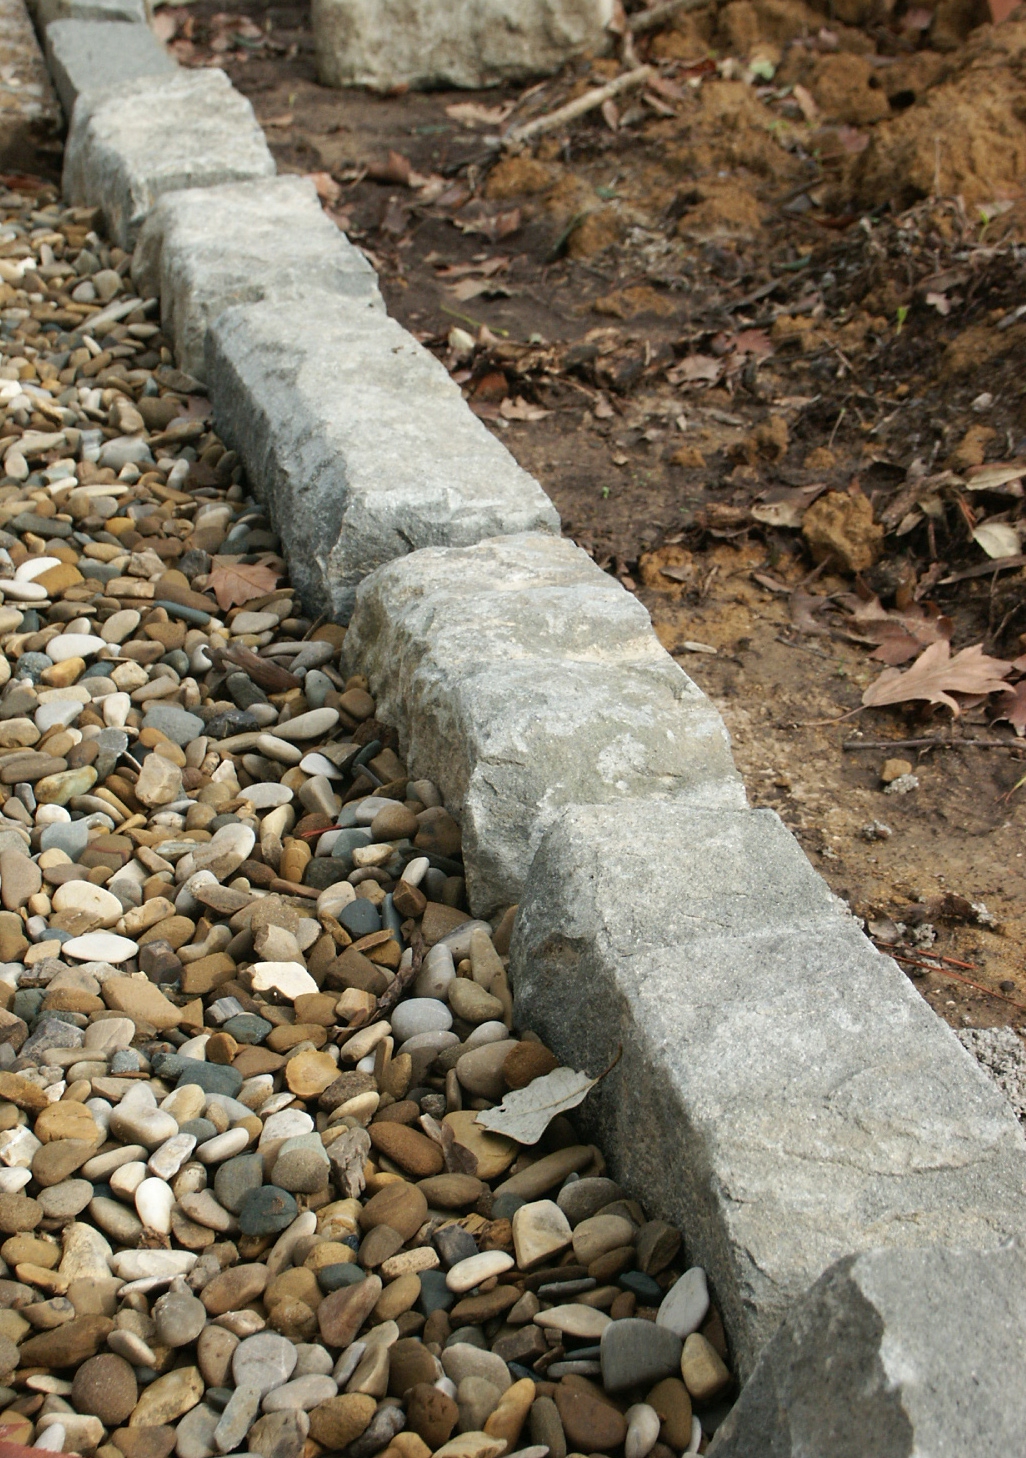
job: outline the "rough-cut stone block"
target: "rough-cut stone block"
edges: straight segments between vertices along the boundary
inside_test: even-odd
[[[359,581],[381,564],[427,545],[466,545],[505,532],[558,529],[558,514],[538,485],[469,410],[444,367],[370,299],[363,302],[312,291],[283,310],[273,301],[229,309],[208,329],[206,372],[219,433],[242,456],[251,483],[269,508],[288,555],[292,577],[308,609],[348,621]]]
[[[55,19],[45,30],[46,56],[52,78],[66,116],[71,119],[78,96],[124,85],[146,78],[170,75],[177,70],[176,64],[147,25],[119,23],[115,31],[105,19]],[[155,132],[162,121],[159,113],[149,118],[149,128]]]
[[[60,146],[60,113],[36,36],[22,0],[0,0],[0,166],[4,171],[47,173],[59,166]]]
[[[130,250],[143,221],[161,194],[187,188],[202,188],[274,175],[275,165],[249,102],[234,89],[224,72],[217,69],[200,69],[141,79],[105,92],[84,93],[76,105],[66,149],[64,172],[64,194],[73,204],[100,205],[113,241]],[[106,33],[118,35],[134,26],[100,26]],[[48,39],[62,27],[85,23],[59,21],[49,28]]]
[[[766,1347],[749,1382],[709,1448],[710,1458],[867,1458],[908,1458],[912,1455],[952,1458],[973,1454],[1002,1458],[1022,1452],[1026,1443],[1026,1262],[1018,1249],[983,1252],[937,1250],[876,1251],[843,1260],[828,1270],[786,1319]]]
[[[615,801],[624,796],[687,797],[694,803],[737,808],[745,803],[723,723],[714,708],[660,646],[642,605],[568,540],[531,534],[488,541],[468,549],[421,551],[379,570],[363,584],[345,644],[347,664],[368,674],[383,718],[397,726],[411,772],[436,781],[448,806],[462,821],[468,892],[475,915],[517,901],[535,849],[560,807],[570,803]]]
[[[58,20],[71,19],[87,21],[132,22],[143,25],[149,24],[145,0],[31,0],[29,7],[35,22],[41,32],[50,24]]]
[[[132,265],[132,278],[147,297],[160,295],[164,329],[173,338],[180,366],[201,380],[205,376],[204,343],[208,324],[230,306],[270,299],[280,305],[311,287],[350,296],[384,310],[373,268],[324,213],[312,182],[295,175],[166,194],[153,208],[141,230]]]
[[[538,1032],[565,1062],[600,1073],[623,1046],[622,1060],[587,1100],[580,1117],[609,1159],[614,1176],[644,1199],[649,1213],[680,1225],[691,1261],[706,1268],[743,1376],[792,1304],[837,1260],[875,1247],[987,1249],[1026,1232],[1026,1142],[1005,1101],[891,960],[874,951],[772,811],[711,814],[670,804],[620,802],[566,810],[538,848],[518,915],[510,957],[518,1021]]]
[[[449,86],[476,88],[554,72],[574,56],[602,51],[608,44],[607,27],[613,15],[613,0],[455,0],[313,0],[313,22],[319,80],[330,86],[360,85],[384,92],[400,85],[416,87]]]

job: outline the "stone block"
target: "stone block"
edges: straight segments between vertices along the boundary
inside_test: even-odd
[[[110,29],[108,21],[100,19],[69,18],[55,20],[45,28],[45,50],[51,76],[69,123],[79,95],[122,86],[146,78],[170,75],[177,70],[177,65],[146,24],[120,24],[116,31]],[[160,113],[150,117],[150,130],[156,131],[161,120]]]
[[[109,91],[83,93],[76,104],[66,148],[63,191],[71,204],[101,206],[111,239],[125,249],[132,248],[140,226],[159,197],[168,192],[273,176],[276,168],[250,104],[218,69],[181,70],[132,81]],[[136,27],[95,24],[108,34],[119,35]],[[56,22],[47,32],[48,41],[58,29],[86,22]]]
[[[565,810],[538,848],[521,902],[510,954],[518,1023],[534,1029],[566,1063],[596,1073],[623,1056],[575,1116],[605,1151],[613,1176],[644,1201],[649,1214],[680,1226],[690,1261],[706,1268],[743,1377],[792,1305],[836,1260],[874,1248],[923,1249],[940,1245],[982,1250],[1026,1233],[1026,1142],[1006,1102],[892,961],[876,952],[771,811],[711,814],[682,805],[624,801]]]
[[[167,194],[155,204],[140,232],[132,267],[132,278],[145,297],[160,296],[164,330],[173,338],[180,367],[196,377],[205,378],[204,345],[208,324],[229,306],[271,299],[279,304],[310,287],[350,296],[384,310],[373,268],[322,210],[312,181],[296,176],[285,176]]]
[[[0,0],[0,167],[3,171],[51,174],[59,168],[61,118],[44,59],[22,0]]]
[[[308,610],[348,622],[359,582],[375,567],[424,546],[469,544],[490,536],[525,530],[558,530],[558,514],[541,489],[467,407],[445,368],[369,298],[362,301],[311,291],[282,311],[274,301],[229,309],[208,329],[206,370],[219,434],[243,459],[251,484],[267,505],[289,558],[292,579]]]
[[[347,665],[368,674],[382,717],[396,725],[411,773],[436,781],[449,809],[461,819],[468,892],[475,916],[517,901],[537,844],[563,805],[615,801],[623,797],[683,797],[708,806],[740,808],[745,802],[723,724],[714,707],[661,648],[644,607],[567,539],[528,534],[487,541],[465,550],[424,550],[375,572],[361,587],[345,646]]]
[[[606,28],[613,17],[613,0],[459,0],[455,5],[449,0],[313,0],[313,23],[319,80],[329,86],[364,86],[383,92],[402,85],[418,88],[441,86],[477,88],[554,72],[574,57],[607,49],[609,38]]]
[[[974,1251],[938,1249],[874,1251],[845,1259],[830,1268],[786,1318],[764,1350],[749,1382],[709,1448],[710,1458],[801,1458],[814,1454],[838,1458],[905,1458],[917,1454],[956,1458],[968,1454],[1009,1455],[1022,1452],[1026,1430],[1026,1383],[1020,1380],[1026,1355],[1026,1262],[1018,1249]]]
[[[58,20],[71,19],[89,21],[125,22],[147,25],[149,19],[145,0],[30,0],[29,9],[38,28],[42,33],[52,23]]]

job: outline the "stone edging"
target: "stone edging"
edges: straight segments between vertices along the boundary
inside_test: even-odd
[[[133,13],[133,0],[57,0],[46,34],[46,56],[70,121],[63,185],[71,202],[101,206],[114,240],[137,250],[132,275],[143,296],[158,294],[183,367],[208,381],[218,432],[239,454],[272,515],[307,606],[350,622],[345,659],[365,672],[401,737],[412,773],[434,779],[463,823],[469,895],[476,916],[521,901],[510,964],[521,1014],[565,1058],[596,1073],[622,1051],[621,1060],[585,1108],[620,1177],[644,1190],[651,1210],[685,1229],[690,1258],[707,1268],[748,1389],[713,1449],[724,1455],[824,1451],[822,1435],[848,1429],[830,1454],[864,1451],[858,1431],[880,1433],[879,1453],[998,1451],[1026,1430],[1022,1384],[993,1378],[960,1403],[949,1395],[970,1371],[997,1370],[993,1342],[1014,1358],[1026,1348],[1026,1272],[1018,1252],[998,1249],[1026,1231],[1026,1145],[1017,1121],[971,1057],[855,926],[774,814],[748,809],[719,714],[661,648],[641,605],[558,533],[558,515],[542,491],[467,408],[443,368],[384,311],[372,271],[322,216],[311,186],[276,171],[249,104],[218,71],[178,71]],[[991,1292],[1000,1292],[1001,1334],[979,1317]],[[947,1346],[934,1341],[937,1307],[945,1308]]]

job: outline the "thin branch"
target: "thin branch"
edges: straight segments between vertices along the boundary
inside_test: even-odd
[[[902,740],[848,740],[843,742],[842,749],[848,751],[932,748],[959,748],[965,746],[1008,749],[1026,749],[1026,741],[1015,739],[989,739],[977,738],[945,739],[933,737],[926,737]]]
[[[632,35],[642,34],[658,27],[676,15],[707,7],[712,0],[663,0],[665,2],[635,13],[628,17],[628,29]]]
[[[539,136],[558,129],[601,106],[607,101],[645,84],[656,74],[655,67],[645,65],[628,72],[603,86],[587,92],[553,111],[509,130],[502,139],[502,145],[507,148],[519,147]]]

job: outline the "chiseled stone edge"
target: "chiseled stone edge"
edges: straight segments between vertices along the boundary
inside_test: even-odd
[[[547,924],[534,888],[536,882],[533,878],[528,890],[528,906],[534,900],[533,923],[531,911],[527,912],[518,929],[515,956],[515,964],[523,973],[525,949],[531,944],[532,925],[536,933],[543,932],[542,940],[552,938],[570,947],[572,968],[561,967],[559,996],[550,1007],[547,1031],[555,1047],[566,1053],[570,1051],[572,1020],[568,1015],[572,1009],[575,997],[594,1011],[596,988],[590,981],[580,987],[581,978],[572,976],[574,970],[580,971],[586,964],[585,951],[587,936],[575,944],[574,939],[568,936],[568,926],[579,912],[576,908],[567,907]],[[752,1321],[754,1307],[750,1307],[748,1289],[738,1289],[739,1301],[733,1311],[726,1309],[733,1340],[738,1344],[742,1372],[750,1371],[760,1349],[765,1346],[772,1321],[792,1307],[799,1294],[798,1288],[782,1292],[776,1308],[760,1322]],[[657,1110],[647,1139],[648,1159],[655,1161],[651,1168],[658,1170],[666,1177],[679,1167],[673,1157],[673,1151],[679,1147],[681,1130],[674,1125],[672,1105],[661,1111]],[[638,1036],[641,1047],[647,1051],[645,1057],[635,1070],[639,1088],[644,1089],[651,1076],[651,1060],[666,1048],[651,1041],[656,1023],[655,1008],[646,1008],[643,1002],[632,1010],[625,1026]],[[631,1169],[639,1167],[636,1154],[640,1145],[636,1137],[639,1131],[636,1127],[629,1130],[630,1138],[620,1138],[612,1147],[613,1157],[621,1160],[625,1175],[629,1178]],[[715,1284],[718,1272],[725,1270],[724,1261],[729,1265],[729,1245],[725,1230],[720,1228],[718,1243],[713,1241],[706,1252],[700,1252],[709,1264]],[[529,1015],[536,1006],[541,1014],[543,1000],[537,990],[533,991],[528,976],[522,975],[518,989],[522,1006]],[[946,1399],[932,1387],[923,1400],[930,1422],[937,1427],[935,1416],[946,1411]],[[718,1185],[718,1173],[714,1163],[696,1171],[708,1191]],[[851,1244],[857,1246],[866,1233],[853,1218],[849,1231]],[[631,963],[631,949],[624,948],[616,954],[614,961],[621,969]],[[558,826],[545,843],[532,871],[543,874],[545,847],[559,830]],[[748,1405],[740,1408],[740,1417],[744,1416],[759,1401],[759,1389],[755,1387]],[[643,943],[649,932],[648,924],[643,921],[638,924],[638,937]],[[979,1442],[982,1436],[991,1436],[981,1432],[981,1425],[978,1419],[970,1435]],[[754,992],[758,981],[757,969],[752,967],[749,971],[750,988]],[[616,819],[616,807],[606,807],[604,812],[609,819]],[[887,1252],[907,1262],[910,1252]],[[688,1211],[682,1210],[679,1215],[686,1230],[688,1226]],[[776,1349],[769,1350],[767,1361],[771,1366],[776,1360]],[[784,1454],[788,1449],[779,1445],[772,1448],[773,1454]],[[996,1419],[994,1424],[987,1423],[999,1439],[998,1426],[1000,1419]],[[843,1372],[833,1378],[834,1386],[846,1380]],[[678,1092],[670,1081],[666,1091],[675,1097]],[[1020,1179],[1017,1193],[1021,1201],[1023,1184]],[[999,1224],[1003,1213],[995,1211],[995,1222]],[[866,999],[871,1009],[873,1001],[870,989]],[[591,1046],[587,1051],[592,1058],[596,1049]],[[664,1018],[668,1010],[665,1006],[659,1009]],[[576,812],[564,811],[564,820]],[[951,1053],[952,1061],[958,1057],[953,1047]],[[602,1104],[601,1095],[595,1102],[599,1109]],[[754,1455],[755,1450],[749,1447],[743,1450]],[[729,1434],[725,1432],[722,1442],[726,1444]],[[794,852],[799,854],[796,844],[792,841]],[[814,881],[819,879],[807,868]],[[951,1069],[940,1069],[941,1076]],[[538,971],[535,966],[534,973],[537,982]],[[989,1412],[984,1414],[985,1420],[991,1417]],[[810,1301],[817,1299],[815,1292]],[[1019,1434],[1021,1425],[1014,1430]],[[672,1003],[670,1009],[672,1026]],[[870,1257],[859,1257],[864,1261]]]
[[[981,1251],[1026,1234],[1026,1140],[1007,1103],[894,963],[873,948],[772,811],[709,812],[677,804],[625,801],[565,809],[540,845],[518,913],[511,952],[511,976],[519,1021],[537,1031],[565,1062],[594,1074],[620,1060],[577,1113],[628,1188],[643,1193],[648,1211],[682,1228],[689,1260],[706,1267],[743,1377],[794,1302],[839,1258],[879,1247],[961,1246]]]
[[[913,1453],[955,1458],[972,1453],[1009,1454],[1021,1452],[1026,1431],[1026,1385],[1020,1378],[1026,1358],[1026,1267],[1021,1250],[1008,1248],[980,1252],[937,1248],[917,1251],[878,1251],[844,1259],[829,1269],[791,1311],[762,1352],[750,1380],[709,1447],[710,1458],[801,1458],[814,1453],[836,1458],[908,1458]]]

